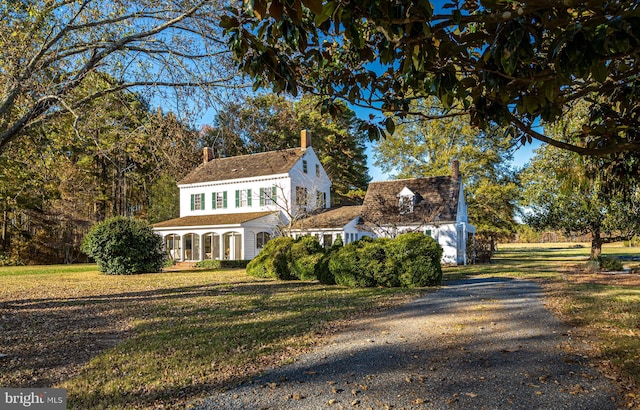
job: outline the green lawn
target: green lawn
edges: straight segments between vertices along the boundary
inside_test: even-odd
[[[349,289],[299,281],[285,282],[249,277],[241,270],[176,272],[130,276],[106,276],[96,271],[94,265],[0,268],[0,354],[9,355],[0,360],[0,387],[54,386],[68,388],[70,409],[180,407],[213,391],[231,386],[263,371],[266,367],[293,361],[296,354],[312,346],[350,319],[373,309],[388,308],[416,296],[425,290]],[[502,245],[492,264],[445,268],[445,280],[469,276],[502,276],[540,280],[549,292],[549,303],[562,318],[589,334],[596,334],[602,354],[597,360],[616,374],[621,385],[640,386],[640,285],[618,284],[615,277],[602,276],[606,282],[580,280],[580,268],[587,260],[589,247],[564,248],[560,246]],[[606,247],[604,255],[640,254],[640,248]],[[632,407],[637,387],[629,387],[624,393]]]
[[[375,309],[392,306],[417,295],[422,290],[350,289],[299,281],[285,282],[248,277],[243,270],[177,272],[130,276],[107,276],[96,271],[93,265],[75,266],[0,268],[0,333],[0,353],[10,355],[0,361],[0,385],[15,387],[38,386],[55,386],[68,388],[70,408],[148,408],[162,405],[175,407],[258,374],[268,366],[289,362],[300,351],[318,342],[320,335],[340,326],[342,321]]]

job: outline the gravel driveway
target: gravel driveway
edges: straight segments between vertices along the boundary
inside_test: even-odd
[[[562,344],[579,342],[571,340],[570,332],[542,305],[542,290],[535,282],[505,279],[472,279],[451,283],[398,309],[358,321],[346,331],[330,339],[327,345],[299,358],[295,363],[273,370],[264,376],[231,390],[211,396],[195,408],[202,410],[209,409],[515,409],[616,409],[615,387],[592,368],[586,358],[561,350]]]

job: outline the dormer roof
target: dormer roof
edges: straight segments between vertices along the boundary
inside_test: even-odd
[[[289,172],[298,161],[304,155],[306,150],[301,148],[290,149],[224,158],[214,159],[199,166],[178,183],[180,185],[192,184],[227,180],[256,177],[283,174]]]

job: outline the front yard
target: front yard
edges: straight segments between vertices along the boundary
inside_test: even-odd
[[[394,306],[415,296],[425,290],[351,289],[300,281],[284,282],[248,277],[243,270],[174,272],[132,276],[105,276],[96,271],[93,265],[0,268],[0,387],[63,387],[68,389],[70,408],[128,408],[177,407],[258,374],[267,367],[292,361],[297,353],[323,342],[323,337],[340,328],[351,318],[373,310]],[[548,291],[548,305],[575,327],[575,335],[597,344],[599,353],[594,359],[609,377],[616,379],[630,407],[638,406],[637,397],[640,378],[640,276],[584,274],[580,269],[588,254],[588,248],[542,248],[523,245],[502,247],[493,264],[445,268],[445,280],[467,275],[520,277],[542,281]],[[605,254],[640,254],[639,248],[605,248]]]
[[[371,310],[391,306],[415,295],[420,291],[377,289],[349,289],[306,282],[282,282],[248,277],[243,270],[175,272],[130,276],[107,276],[96,271],[93,265],[0,268],[0,355],[0,385],[4,387],[63,387],[68,389],[70,407],[82,409],[111,407],[124,408],[175,407],[260,373],[268,366],[292,361],[295,354],[317,343],[322,335],[340,326],[343,321]]]

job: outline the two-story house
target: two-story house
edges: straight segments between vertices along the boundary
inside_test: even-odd
[[[294,236],[315,235],[324,246],[329,246],[339,237],[344,244],[366,237],[394,237],[403,232],[417,231],[433,237],[443,247],[443,262],[465,264],[471,262],[474,227],[468,223],[466,199],[457,161],[453,161],[452,175],[378,182],[372,182],[369,186],[362,206],[351,206],[329,209],[331,183],[311,145],[311,134],[303,130],[299,148],[226,158],[213,159],[211,150],[204,148],[204,162],[180,182],[180,217],[154,225],[154,230],[163,237],[165,247],[171,258],[178,261],[198,261],[208,259],[252,260],[271,237],[284,234]]]
[[[206,259],[252,259],[272,236],[280,234],[280,230],[309,212],[328,207],[330,203],[330,193],[331,183],[311,145],[311,134],[305,130],[301,134],[301,147],[291,149],[225,158],[214,159],[212,151],[205,147],[203,163],[177,184],[180,190],[180,217],[155,224],[154,231],[163,237],[165,247],[172,259],[180,261],[198,261]]]

